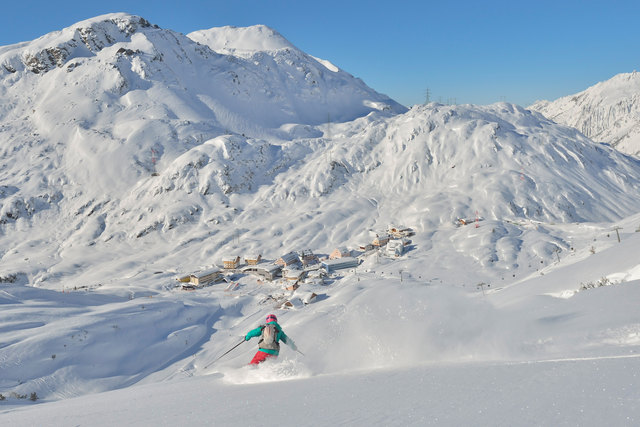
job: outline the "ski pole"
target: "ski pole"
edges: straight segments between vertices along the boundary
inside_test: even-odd
[[[300,351],[301,350],[296,349],[297,352],[304,356],[306,355]]]
[[[234,346],[216,359],[204,367],[204,369],[208,368],[211,365],[216,362],[239,346],[243,343],[245,342],[244,338],[243,340]]]

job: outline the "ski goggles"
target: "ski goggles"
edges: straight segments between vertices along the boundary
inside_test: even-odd
[[[266,319],[266,321],[267,323],[272,322],[277,322],[277,317],[274,315],[268,315]]]

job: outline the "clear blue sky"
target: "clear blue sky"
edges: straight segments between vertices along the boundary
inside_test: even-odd
[[[112,12],[125,12],[141,16],[154,24],[186,34],[192,31],[227,25],[243,26],[265,24],[277,30],[296,46],[314,56],[329,60],[346,71],[364,80],[368,85],[408,106],[424,102],[427,88],[433,101],[486,104],[504,100],[526,106],[538,99],[553,99],[581,91],[616,74],[640,69],[640,1],[540,0],[458,1],[402,0],[369,1],[353,0],[308,2],[304,0],[219,0],[149,1],[145,0],[21,1],[3,1],[0,18],[0,46],[29,40],[95,16]]]

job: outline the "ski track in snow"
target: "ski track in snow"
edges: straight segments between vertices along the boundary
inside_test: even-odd
[[[519,362],[513,362],[513,364],[521,364],[544,363],[552,363],[573,362],[596,361],[600,360],[621,359],[627,359],[640,358],[640,354],[629,354],[627,355],[611,355],[607,356],[585,357],[563,358],[556,359],[536,360],[527,361]]]

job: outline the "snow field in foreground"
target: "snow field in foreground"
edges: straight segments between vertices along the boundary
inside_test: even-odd
[[[292,426],[301,424],[326,425],[346,424],[355,425],[467,425],[490,426],[535,425],[580,425],[587,426],[610,425],[635,425],[640,419],[640,359],[636,356],[623,359],[596,358],[588,360],[558,360],[545,362],[432,364],[414,366],[406,369],[377,370],[336,375],[321,375],[307,378],[243,384],[226,384],[225,378],[214,375],[185,380],[136,386],[125,389],[28,407],[12,407],[0,413],[0,421],[7,425],[37,426],[89,425],[96,426],[123,425],[137,426],[202,425]]]

